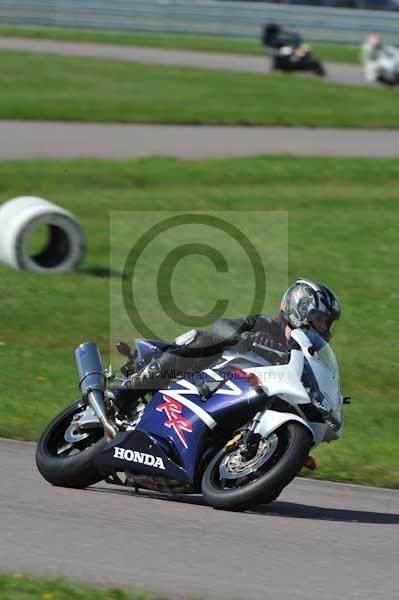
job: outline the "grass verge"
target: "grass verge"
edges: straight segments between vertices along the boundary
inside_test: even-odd
[[[253,55],[263,55],[263,49],[259,40],[248,38],[233,38],[218,36],[200,36],[181,34],[172,34],[117,31],[104,31],[77,29],[45,27],[4,26],[0,27],[0,36],[7,37],[17,37],[33,39],[44,39],[83,42],[89,42],[175,49]],[[315,53],[321,60],[355,64],[359,63],[359,49],[355,46],[343,44],[325,43],[313,43],[312,47]]]
[[[110,600],[161,600],[161,598],[153,595],[142,593],[129,593],[118,588],[100,589],[91,586],[74,583],[61,578],[50,580],[46,580],[21,574],[21,572],[9,575],[0,575],[0,596],[2,600]]]
[[[118,280],[118,273],[109,273],[109,211],[240,210],[243,221],[251,218],[251,211],[289,211],[289,280],[306,275],[325,282],[338,292],[343,306],[343,317],[338,325],[334,346],[340,359],[343,392],[354,397],[354,403],[346,409],[346,431],[341,442],[320,447],[315,454],[320,463],[315,477],[399,487],[397,444],[398,403],[395,395],[398,348],[397,334],[399,285],[395,276],[399,249],[397,236],[399,175],[398,160],[303,158],[277,156],[215,161],[194,161],[171,159],[146,159],[135,161],[76,160],[3,162],[0,183],[0,202],[27,193],[43,196],[69,209],[79,217],[88,234],[90,252],[80,271],[72,274],[39,276],[10,269],[0,264],[2,315],[0,334],[0,362],[5,373],[0,382],[0,435],[34,440],[53,414],[77,398],[77,385],[72,351],[81,341],[90,339],[99,343],[106,362],[116,341],[116,334],[109,340],[110,280]],[[209,308],[218,280],[211,265],[202,278],[196,277],[196,272],[187,267],[183,281],[176,282],[180,307],[190,307],[192,301],[205,295],[205,305],[197,304],[199,309]],[[155,327],[163,327],[165,320],[155,297],[146,294],[147,282],[144,278],[138,292]],[[276,314],[281,289],[275,289],[267,306],[268,313]],[[186,328],[176,325],[164,331],[165,336],[173,337]],[[124,328],[115,331],[128,342],[133,336],[130,327]],[[271,246],[267,235],[260,230],[257,242]],[[248,279],[248,272],[242,271],[236,277],[241,284]],[[158,263],[155,254],[147,258],[148,267]]]
[[[389,89],[378,89],[333,84],[315,79],[277,74],[271,75],[237,73],[199,69],[167,67],[106,60],[42,55],[14,52],[3,52],[0,63],[0,79],[2,83],[2,93],[0,97],[0,118],[52,120],[186,124],[223,124],[350,127],[369,128],[378,127],[399,128],[399,115],[396,91]]]

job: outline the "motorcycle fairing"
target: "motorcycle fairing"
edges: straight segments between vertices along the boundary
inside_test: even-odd
[[[309,403],[310,398],[301,381],[301,376],[303,371],[304,359],[302,352],[298,350],[292,350],[289,363],[280,365],[272,365],[261,367],[249,367],[244,369],[245,372],[255,374],[258,378],[263,389],[267,396],[278,396],[290,403],[294,404]]]
[[[190,379],[178,379],[155,394],[144,412],[141,420],[137,426],[137,431],[147,432],[154,437],[165,439],[172,443],[191,482],[193,481],[197,465],[204,451],[204,444],[207,437],[215,428],[229,425],[230,430],[237,424],[245,423],[255,412],[260,402],[264,403],[264,396],[256,393],[249,385],[244,375],[233,379],[225,380],[226,372],[209,369],[196,374]],[[212,385],[216,383],[221,384],[208,399],[200,395],[200,386],[204,384]]]
[[[342,435],[343,427],[343,398],[340,392],[340,381],[338,364],[334,353],[330,345],[314,331],[310,329],[305,332],[301,330],[297,330],[293,332],[294,339],[300,344],[303,354],[313,373],[320,391],[320,401],[325,411],[329,412],[334,423],[334,427],[329,426],[328,422],[321,424],[315,424],[311,423],[312,427],[321,436],[320,441],[330,441],[338,439]]]
[[[334,354],[328,344],[317,335],[297,329],[292,332],[292,336],[299,345],[301,350],[292,349],[289,364],[283,365],[248,368],[243,370],[256,374],[267,396],[277,396],[300,409],[302,405],[312,403],[311,399],[301,380],[304,368],[305,360],[309,363],[322,394],[323,400],[332,411],[337,421],[342,423],[342,398],[339,388],[339,377]],[[336,439],[341,435],[342,427],[336,432],[326,423],[316,423],[308,421],[304,415],[303,419],[299,417],[291,420],[301,420],[306,427],[312,431],[314,442],[317,446],[321,441]],[[263,437],[269,435],[282,424],[281,419],[274,418],[272,411],[267,411],[263,416],[257,430]],[[284,421],[291,419],[288,413]]]
[[[125,471],[137,474],[155,475],[182,481],[186,483],[190,481],[188,476],[184,468],[176,464],[171,458],[167,441],[160,440],[148,433],[141,431],[134,430],[121,432],[110,442],[102,452],[97,455],[94,462],[99,471],[106,474],[116,471]]]

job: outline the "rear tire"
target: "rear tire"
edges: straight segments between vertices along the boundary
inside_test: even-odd
[[[103,436],[103,428],[89,430],[90,436],[75,446],[77,453],[69,455],[61,455],[56,453],[65,441],[63,437],[66,430],[71,423],[74,415],[82,411],[84,407],[82,401],[78,401],[64,410],[51,421],[42,434],[39,440],[36,451],[36,464],[41,475],[51,484],[70,488],[84,488],[101,481],[102,477],[94,466],[94,458],[106,447],[107,442]]]
[[[226,454],[222,449],[210,462],[203,476],[201,486],[202,492],[206,501],[215,508],[231,510],[236,509],[244,509],[259,503],[271,503],[298,473],[302,467],[311,447],[311,436],[308,430],[299,423],[293,421],[287,423],[275,432],[279,439],[276,462],[267,462],[256,472],[257,478],[249,481],[238,487],[225,487],[225,481],[220,478],[219,466]]]

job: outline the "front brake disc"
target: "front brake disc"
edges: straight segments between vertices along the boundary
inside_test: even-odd
[[[277,447],[278,443],[278,439],[277,435],[273,433],[266,439],[262,439],[259,443],[256,454],[248,460],[243,457],[241,452],[243,448],[240,447],[235,450],[224,457],[219,467],[220,477],[224,479],[237,479],[250,474],[256,471],[271,458]]]

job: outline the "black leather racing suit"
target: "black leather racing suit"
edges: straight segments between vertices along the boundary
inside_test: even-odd
[[[276,31],[272,30],[268,30],[268,27],[266,26],[263,31],[262,40],[263,45],[267,48],[278,50],[284,46],[290,46],[294,48],[299,47],[302,42],[302,38],[299,34],[292,32],[285,31],[280,28]]]
[[[260,336],[262,344],[283,352],[287,351],[289,346],[285,337],[285,329],[286,323],[279,318],[271,318],[265,315],[255,315],[237,319],[220,319],[204,330],[197,332],[195,339],[183,345],[173,344],[145,369],[145,379],[132,379],[132,387],[151,389],[159,389],[167,384],[170,379],[180,376],[189,377],[190,373],[194,373],[205,368],[215,361],[224,349],[245,344],[249,345]]]

